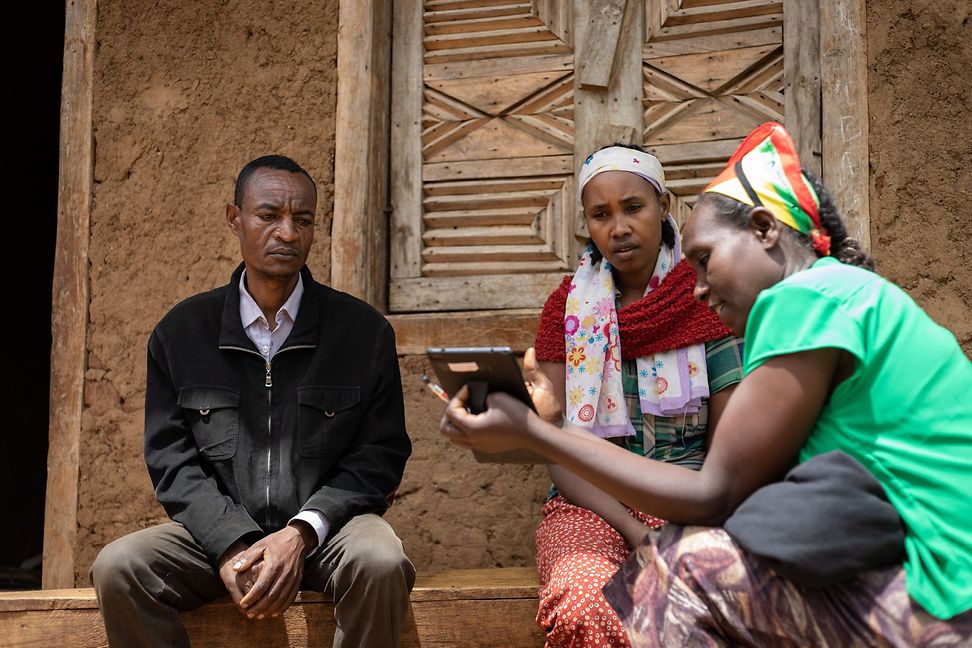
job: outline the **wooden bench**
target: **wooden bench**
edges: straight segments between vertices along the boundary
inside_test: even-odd
[[[534,621],[537,603],[537,579],[535,570],[531,567],[458,570],[419,574],[411,596],[412,608],[401,643],[402,648],[461,647],[478,648],[543,646],[544,638]],[[331,647],[334,630],[333,605],[318,592],[302,592],[296,601],[281,618],[257,622],[245,620],[227,600],[219,600],[183,615],[194,648],[242,647],[303,648]],[[49,648],[53,646],[70,646],[74,648],[94,648],[108,645],[93,589],[80,589],[0,592],[0,645],[12,648]]]

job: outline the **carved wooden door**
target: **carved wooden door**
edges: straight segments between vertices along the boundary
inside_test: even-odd
[[[518,308],[538,305],[570,267],[577,250],[567,213],[573,206],[573,57],[569,34],[570,12],[548,11],[562,3],[466,1],[396,2],[393,71],[392,137],[392,213],[389,305],[392,312]]]
[[[673,212],[683,221],[701,188],[717,173],[744,136],[760,122],[783,119],[782,0],[427,0],[395,0],[393,42],[390,175],[392,187],[389,306],[391,312],[458,311],[539,307],[566,272],[572,271],[585,232],[575,195],[574,174],[580,158],[595,148],[620,139],[645,146],[662,160],[673,197]]]

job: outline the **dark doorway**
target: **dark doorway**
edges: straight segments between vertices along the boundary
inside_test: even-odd
[[[12,289],[6,294],[7,343],[11,350],[3,397],[5,413],[4,456],[0,472],[0,491],[6,499],[0,513],[0,589],[32,589],[40,587],[47,461],[51,331],[51,297],[57,213],[60,101],[65,11],[64,2],[45,1],[19,4],[15,24],[25,31],[7,47],[8,70],[12,72],[7,105],[11,121],[6,124],[14,145],[7,152],[4,188],[7,207],[15,210],[6,217],[6,285]]]

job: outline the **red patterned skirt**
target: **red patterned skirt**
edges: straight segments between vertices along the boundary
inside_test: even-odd
[[[576,506],[561,496],[556,496],[545,504],[542,511],[544,517],[536,531],[537,564],[540,582],[540,600],[536,623],[547,633],[547,647],[583,648],[630,646],[620,618],[604,598],[602,589],[629,555],[630,549],[621,535],[598,515],[587,509]],[[629,509],[630,514],[644,524],[654,527],[662,525],[664,521]]]

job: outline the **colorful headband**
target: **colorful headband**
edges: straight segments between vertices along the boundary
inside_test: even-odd
[[[719,193],[751,206],[762,206],[769,210],[776,219],[794,229],[811,237],[814,249],[822,256],[830,255],[830,237],[822,226],[819,215],[819,198],[802,172],[792,139],[780,123],[767,122],[751,132],[733,154],[724,170],[703,191],[707,193]]]
[[[665,191],[665,177],[661,164],[655,156],[622,146],[612,146],[597,151],[589,156],[581,167],[578,180],[578,197],[581,198],[584,187],[594,176],[607,171],[625,171],[633,173],[643,178],[652,184],[661,196]]]

